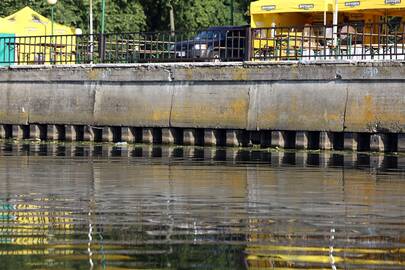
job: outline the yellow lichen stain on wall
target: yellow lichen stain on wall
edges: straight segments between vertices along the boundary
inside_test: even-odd
[[[232,79],[238,81],[245,81],[247,80],[249,76],[248,75],[248,71],[245,69],[241,68],[239,69],[235,69],[233,70]]]
[[[152,121],[157,121],[168,120],[170,116],[170,112],[165,110],[154,110],[151,115]]]
[[[92,69],[88,71],[88,79],[91,80],[97,80],[99,79],[99,75],[100,75],[98,70],[94,69]]]
[[[247,99],[239,99],[232,101],[232,103],[230,105],[230,113],[236,116],[236,117],[240,117],[242,114],[246,114],[249,106]]]
[[[362,117],[364,122],[367,123],[371,122],[375,118],[374,109],[373,111],[374,106],[373,101],[373,97],[370,95],[365,95],[363,99],[364,104],[363,105],[363,117]]]

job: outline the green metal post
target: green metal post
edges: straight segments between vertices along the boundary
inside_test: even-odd
[[[234,25],[234,0],[231,0],[230,5],[231,25]]]
[[[101,25],[101,33],[104,34],[105,30],[105,10],[106,0],[102,0],[102,10]]]

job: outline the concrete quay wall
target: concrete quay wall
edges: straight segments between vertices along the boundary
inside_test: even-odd
[[[92,126],[165,128],[264,131],[336,132],[378,134],[405,134],[405,65],[399,62],[315,62],[310,64],[300,63],[247,63],[213,63],[68,66],[27,66],[0,68],[0,124],[7,125],[77,125]]]

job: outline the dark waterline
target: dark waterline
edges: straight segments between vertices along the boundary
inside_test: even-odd
[[[360,153],[306,152],[286,152],[215,148],[62,144],[26,143],[0,143],[0,269],[405,269],[405,157],[392,155],[386,156]]]

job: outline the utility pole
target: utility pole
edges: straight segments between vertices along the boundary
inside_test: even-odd
[[[104,34],[105,30],[105,12],[106,4],[106,0],[102,0],[102,10],[101,25],[101,34]]]
[[[170,12],[169,10],[170,22],[170,29],[173,36],[175,32],[175,27],[174,10],[173,6],[170,0],[169,4]]]

